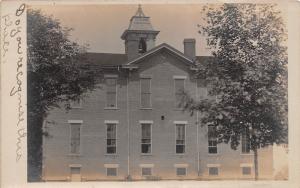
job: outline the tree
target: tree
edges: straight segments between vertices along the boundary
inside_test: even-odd
[[[63,28],[58,20],[56,20],[51,17],[44,15],[39,10],[28,10],[27,19],[28,60],[28,67],[27,74],[28,84],[27,82],[28,98],[27,102],[28,108],[28,181],[41,181],[42,155],[43,123],[48,113],[52,108],[61,107],[68,109],[70,100],[78,100],[82,94],[95,88],[95,75],[98,71],[89,68],[87,63],[79,63],[86,61],[85,54],[86,47],[71,41],[68,38],[72,29],[68,28]],[[61,106],[62,103],[66,105]]]
[[[287,119],[288,108],[287,99],[287,49],[284,45],[287,36],[285,26],[281,16],[281,12],[276,9],[276,5],[266,4],[224,4],[220,6],[207,6],[203,9],[204,15],[204,24],[200,25],[200,33],[207,35],[207,44],[212,47],[213,60],[206,63],[198,65],[198,78],[206,80],[209,84],[210,88],[209,95],[217,96],[217,100],[207,100],[197,101],[191,97],[186,93],[183,98],[183,103],[184,109],[188,110],[192,113],[195,111],[203,112],[202,125],[215,125],[219,143],[229,143],[232,149],[236,149],[240,142],[241,135],[248,132],[249,136],[250,148],[254,154],[255,179],[258,179],[258,163],[257,150],[262,147],[274,144],[287,143],[288,122]]]

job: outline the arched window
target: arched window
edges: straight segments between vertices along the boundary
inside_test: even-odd
[[[141,54],[146,52],[147,48],[147,46],[144,38],[141,38],[139,42],[139,47],[138,52]]]

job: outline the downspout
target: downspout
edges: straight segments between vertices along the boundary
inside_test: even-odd
[[[196,114],[196,118],[197,134],[197,145],[196,143],[197,147],[197,170],[198,176],[199,178],[200,172],[200,157],[199,142],[199,113],[197,110]],[[196,79],[196,100],[200,99],[199,98],[198,89],[198,79]]]
[[[126,108],[127,114],[127,142],[128,146],[127,150],[128,148],[127,164],[127,180],[130,179],[130,134],[129,136],[130,130],[130,122],[129,117],[130,119],[129,112],[129,80],[130,72],[129,70],[127,77],[127,86],[126,97],[127,105],[126,103],[127,109]]]

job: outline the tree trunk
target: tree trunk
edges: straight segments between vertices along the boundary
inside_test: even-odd
[[[253,150],[254,154],[254,166],[255,176],[255,180],[258,180],[258,156],[257,149],[256,146]]]
[[[27,135],[27,149],[28,147],[27,156],[27,176],[28,182],[34,182],[41,181],[42,173],[42,150],[43,132],[43,128],[42,130],[43,124],[43,115],[41,114],[30,116],[32,117],[28,116]]]

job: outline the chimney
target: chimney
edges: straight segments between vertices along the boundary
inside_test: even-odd
[[[183,44],[184,42],[184,54],[188,57],[194,60],[195,58],[195,44],[196,40],[192,38],[187,38],[189,39],[184,39]]]

